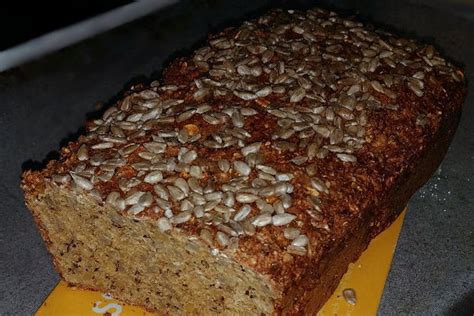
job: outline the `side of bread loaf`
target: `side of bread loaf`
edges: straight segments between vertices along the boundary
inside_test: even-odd
[[[24,172],[22,185],[27,206],[31,210],[61,276],[72,285],[108,292],[118,298],[154,311],[172,314],[312,314],[318,311],[334,290],[351,261],[355,261],[372,239],[396,218],[416,190],[430,177],[441,161],[456,130],[465,93],[464,74],[448,62],[431,46],[416,43],[319,9],[302,12],[274,10],[258,19],[211,36],[207,45],[197,50],[192,56],[175,60],[164,73],[162,81],[132,87],[117,104],[106,110],[102,118],[87,123],[87,133],[61,150],[61,159],[50,162],[44,170]]]

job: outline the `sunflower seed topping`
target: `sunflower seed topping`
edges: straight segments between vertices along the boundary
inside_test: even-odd
[[[144,181],[144,182],[148,183],[153,184],[160,182],[163,178],[162,173],[159,171],[152,171],[145,176]]]
[[[343,296],[347,303],[348,303],[352,305],[356,305],[357,301],[356,296],[356,294],[354,290],[350,288],[348,288],[343,290]]]
[[[172,226],[170,222],[166,217],[161,217],[163,218],[158,219],[157,224],[158,227],[161,232],[166,232],[172,229]]]
[[[247,176],[250,174],[251,170],[249,166],[244,162],[240,161],[236,160],[238,161],[234,161],[233,165],[236,172],[243,176]]]
[[[296,217],[295,215],[287,213],[282,213],[284,214],[277,214],[272,217],[272,222],[274,226],[281,226],[286,225],[292,222]]]
[[[175,224],[175,225],[184,223],[190,220],[192,216],[192,213],[189,211],[184,211],[186,212],[182,212],[176,215],[170,219],[171,223]]]
[[[301,247],[305,247],[308,243],[308,237],[305,235],[300,235],[294,239],[291,244],[291,245]]]
[[[440,83],[458,84],[464,82],[464,74],[457,70],[430,45],[420,45],[385,32],[363,27],[361,23],[340,17],[335,13],[314,9],[303,12],[295,10],[277,10],[232,30],[227,30],[213,37],[187,60],[171,65],[165,84],[155,81],[148,86],[133,87],[122,100],[105,111],[102,117],[87,124],[88,131],[72,148],[69,172],[58,167],[50,179],[58,185],[85,191],[100,204],[104,203],[135,219],[153,218],[160,232],[168,232],[179,224],[192,223],[215,255],[230,254],[243,244],[241,237],[260,239],[259,232],[269,229],[282,233],[286,244],[286,257],[311,255],[318,240],[309,240],[308,226],[329,233],[331,194],[342,194],[334,177],[341,176],[334,168],[363,168],[367,159],[378,158],[365,155],[361,149],[379,145],[378,118],[387,118],[388,123],[394,115],[419,101],[429,101],[443,89],[432,89]],[[421,111],[411,120],[419,133],[437,121],[436,115],[444,115],[445,108],[440,108],[440,113]],[[362,177],[349,177],[353,190],[358,189]],[[179,228],[188,230],[188,224]]]
[[[94,186],[92,183],[92,182],[85,178],[80,176],[73,173],[70,173],[71,176],[75,184],[79,187],[85,190],[91,190],[95,187]]]
[[[287,249],[288,253],[296,255],[300,255],[301,256],[306,255],[306,248],[298,246],[290,245]]]
[[[245,219],[250,213],[251,211],[251,207],[248,205],[243,205],[237,213],[235,214],[234,219],[236,221],[241,221]]]
[[[271,214],[267,213],[263,213],[263,214],[257,216],[253,219],[252,223],[254,226],[261,227],[265,226],[271,223],[272,222],[272,218]]]

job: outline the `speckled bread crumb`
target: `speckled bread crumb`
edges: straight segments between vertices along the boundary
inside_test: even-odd
[[[312,314],[321,307],[335,288],[350,262],[357,259],[373,237],[387,227],[401,211],[415,190],[425,182],[441,161],[457,126],[465,93],[463,73],[443,59],[434,48],[341,18],[334,13],[315,9],[304,12],[274,10],[258,19],[210,37],[208,44],[189,57],[175,60],[165,72],[163,81],[134,87],[100,119],[87,123],[87,134],[62,149],[60,160],[51,162],[45,170],[23,174],[25,197],[53,257],[56,267],[66,281],[79,286],[106,291],[125,301],[170,314]]]

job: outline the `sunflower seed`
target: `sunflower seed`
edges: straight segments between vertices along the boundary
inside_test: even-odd
[[[273,206],[262,199],[258,199],[257,201],[256,199],[256,205],[259,210],[263,213],[267,213],[271,214],[275,212],[274,211]]]
[[[292,222],[296,217],[295,215],[287,213],[282,213],[284,214],[279,214],[273,215],[272,220],[272,224],[275,226],[281,226],[286,225]]]
[[[335,155],[342,161],[345,162],[356,162],[357,160],[357,159],[354,155],[339,153]]]
[[[236,200],[240,203],[252,203],[256,201],[256,200],[260,198],[256,195],[249,193],[237,193],[236,196]]]
[[[248,205],[246,204],[242,206],[239,211],[235,214],[234,219],[236,221],[241,221],[245,219],[250,213],[251,211],[251,207]]]
[[[108,149],[114,147],[114,143],[108,142],[101,142],[103,143],[98,143],[90,147],[93,149]]]
[[[191,200],[195,205],[205,205],[207,202],[203,195],[195,192],[191,192],[190,194]]]
[[[204,207],[205,212],[208,212],[215,208],[220,202],[219,200],[213,200],[215,201],[210,201],[205,204]]]
[[[137,204],[141,196],[145,194],[145,192],[139,191],[132,192],[132,191],[126,196],[125,201],[126,205],[132,205]]]
[[[218,226],[217,224],[217,229],[226,234],[231,236],[236,237],[238,236],[238,233],[231,228],[231,227],[224,224],[219,224]]]
[[[424,93],[423,92],[420,88],[420,87],[416,85],[413,81],[409,81],[407,85],[418,97],[422,97]]]
[[[257,165],[256,168],[257,169],[264,172],[269,174],[272,175],[276,175],[277,173],[277,171],[272,167],[265,165]]]
[[[295,177],[290,173],[278,173],[275,175],[275,179],[278,181],[289,181],[293,179]]]
[[[113,205],[114,205],[118,198],[119,200],[120,196],[120,193],[118,192],[110,192],[107,196],[105,202],[110,204]]]
[[[246,65],[239,65],[237,68],[237,73],[243,76],[248,75],[252,74],[251,73],[251,68]]]
[[[193,214],[194,214],[196,218],[202,218],[204,215],[204,207],[202,205],[198,205],[193,208]]]
[[[77,157],[79,161],[85,161],[89,159],[88,150],[86,145],[84,144],[82,144],[79,149],[77,153]]]
[[[357,302],[356,293],[352,288],[348,288],[343,290],[343,296],[347,303],[351,304],[352,305],[356,305]]]
[[[233,94],[241,99],[248,101],[249,100],[253,100],[257,98],[257,96],[255,94],[246,92],[238,91],[233,91]]]
[[[114,204],[116,208],[117,208],[121,211],[125,210],[126,206],[124,199],[120,198],[118,198],[115,202]]]
[[[184,223],[190,220],[192,216],[192,213],[189,211],[184,211],[186,212],[182,212],[177,215],[176,215],[170,219],[170,222],[176,225]]]
[[[216,149],[223,148],[223,145],[216,141],[206,140],[203,144],[207,147],[209,148]]]
[[[272,92],[272,88],[271,86],[267,86],[259,90],[255,93],[256,95],[257,96],[262,98],[267,96],[271,94]]]
[[[180,211],[189,211],[193,209],[194,207],[194,206],[189,200],[185,199],[181,201],[180,207]]]
[[[214,192],[211,192],[204,195],[205,199],[208,201],[221,201],[223,197],[223,193],[218,191]]]
[[[258,152],[261,146],[261,142],[255,142],[242,148],[241,151],[244,156],[246,156],[251,153],[255,153]]]
[[[229,240],[228,236],[224,233],[220,231],[219,230],[216,234],[216,240],[218,243],[220,245],[224,247],[228,245],[229,244]]]
[[[199,101],[203,99],[208,95],[210,90],[207,88],[201,88],[194,92],[193,97],[195,100]]]
[[[212,245],[213,244],[213,240],[212,233],[207,229],[202,229],[200,232],[200,238],[205,241],[208,245]]]
[[[136,170],[143,171],[148,171],[150,168],[150,163],[147,161],[143,161],[141,162],[134,163],[130,166]]]
[[[203,194],[203,188],[202,188],[197,180],[198,179],[193,178],[189,178],[188,181],[188,185],[191,190],[199,194]]]
[[[177,178],[173,183],[175,187],[179,188],[184,194],[186,197],[189,193],[189,187],[187,181],[182,178]]]
[[[241,111],[234,111],[232,114],[232,122],[234,126],[240,128],[244,126],[244,120],[240,112]]]
[[[153,197],[151,193],[149,192],[147,192],[140,196],[140,197],[137,202],[137,204],[141,205],[145,207],[147,207],[151,205],[153,201]]]
[[[255,77],[259,77],[262,73],[262,67],[258,66],[255,66],[250,69],[250,74]]]
[[[372,82],[371,80],[371,85],[374,90],[381,93],[385,93],[384,90],[384,89],[380,83],[381,82],[379,82],[375,80],[373,80]]]
[[[163,233],[172,229],[172,226],[170,222],[166,217],[163,217],[159,219],[158,218],[157,225],[160,231],[161,232]]]
[[[73,173],[70,173],[71,176],[75,184],[82,189],[90,191],[91,190],[95,187],[94,186],[92,183],[92,182],[85,178],[80,176]]]
[[[71,180],[71,176],[67,174],[61,174],[63,175],[55,174],[52,176],[52,180],[57,183],[66,184]]]
[[[202,114],[207,112],[211,110],[212,108],[211,106],[205,103],[200,105],[199,105],[196,110],[197,115],[198,114]]]
[[[131,215],[136,215],[143,211],[145,208],[146,207],[140,204],[136,204],[132,206],[128,211],[128,213],[133,214]]]
[[[165,209],[164,212],[164,214],[166,218],[171,219],[174,215],[173,211],[172,210],[168,208],[169,209]]]
[[[291,245],[287,247],[287,252],[291,254],[298,255],[306,255],[307,250],[303,247]]]
[[[189,170],[189,172],[190,176],[198,179],[202,179],[204,176],[203,171],[202,173],[202,168],[199,166],[191,166]]]
[[[244,108],[240,108],[240,111],[243,116],[252,116],[257,114],[258,113],[255,109],[247,107],[242,107]]]
[[[355,84],[353,85],[352,85],[346,93],[350,96],[360,91],[360,86],[361,85]]]
[[[272,217],[270,213],[263,213],[263,214],[256,216],[252,221],[252,223],[254,226],[261,227],[265,226],[271,223],[272,221]]]
[[[146,151],[141,151],[143,152],[139,152],[138,155],[140,157],[147,160],[154,160],[157,156],[156,154]]]
[[[211,193],[215,191],[215,183],[213,181],[209,181],[204,189],[203,188],[204,193]]]
[[[291,102],[293,103],[301,101],[305,97],[306,93],[306,90],[302,88],[298,88],[300,89],[297,89],[291,94],[290,101]]]
[[[244,230],[245,234],[249,236],[253,236],[255,234],[256,230],[255,226],[251,223],[251,219],[248,220],[240,222]]]
[[[327,186],[321,179],[314,177],[310,179],[311,184],[313,187],[315,189],[320,192],[329,193],[328,187]]]
[[[296,228],[292,227],[286,227],[284,230],[284,237],[289,240],[293,240],[299,236],[300,234],[300,230]]]
[[[197,157],[197,152],[195,150],[191,150],[187,152],[181,157],[181,162],[188,164],[194,161]]]
[[[300,235],[294,239],[291,244],[291,245],[301,247],[305,247],[308,243],[308,237],[305,235]]]
[[[331,132],[330,131],[326,126],[318,125],[317,125],[313,127],[314,130],[323,137],[326,138],[328,138],[329,137]]]
[[[169,195],[167,191],[163,185],[158,184],[154,186],[154,191],[157,195],[158,197],[162,199],[167,200],[169,199]]]
[[[160,182],[163,178],[162,173],[159,171],[152,171],[145,176],[144,181],[144,182],[148,183],[153,184]]]
[[[229,161],[225,159],[222,159],[218,161],[218,166],[221,171],[226,173],[227,172],[228,172],[230,168],[230,164]]]
[[[233,220],[229,220],[228,224],[232,230],[235,234],[235,236],[242,235],[245,233],[243,228],[241,224]]]
[[[247,176],[250,174],[251,170],[250,168],[245,162],[236,160],[237,161],[234,161],[233,165],[236,172],[243,176]]]
[[[176,201],[179,201],[185,198],[186,196],[186,194],[180,189],[175,186],[167,186],[167,188],[169,192],[172,199]]]
[[[223,203],[228,207],[233,207],[235,203],[235,198],[233,193],[231,192],[227,192],[225,193],[224,194]]]
[[[209,114],[205,114],[203,115],[202,116],[203,120],[208,123],[212,125],[217,125],[221,123],[221,121],[217,118],[216,117]]]
[[[134,152],[140,145],[136,144],[131,144],[126,146],[125,146],[119,149],[119,153],[123,156],[127,156]],[[144,143],[144,145],[146,149],[146,145]],[[149,150],[152,152],[154,151]]]

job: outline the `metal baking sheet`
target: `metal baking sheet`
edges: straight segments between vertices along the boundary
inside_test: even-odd
[[[52,158],[60,146],[77,137],[86,118],[86,112],[91,118],[98,107],[113,101],[125,87],[134,82],[157,77],[164,65],[174,58],[188,52],[198,45],[209,31],[238,23],[271,7],[282,6],[298,7],[322,4],[309,1],[223,1],[198,0],[181,2],[149,16],[17,68],[0,74],[0,213],[0,315],[28,315],[34,313],[59,280],[30,215],[24,205],[19,183],[22,169],[39,167],[46,157]],[[430,315],[437,314],[472,315],[474,311],[474,211],[474,126],[474,98],[471,92],[465,103],[463,117],[454,141],[441,167],[428,183],[411,200],[379,310],[379,315],[398,315],[403,314]],[[464,66],[468,80],[474,79],[474,20],[473,7],[462,0],[431,1],[423,0],[383,1],[340,1],[323,4],[358,14],[361,18],[434,44],[455,62]]]

